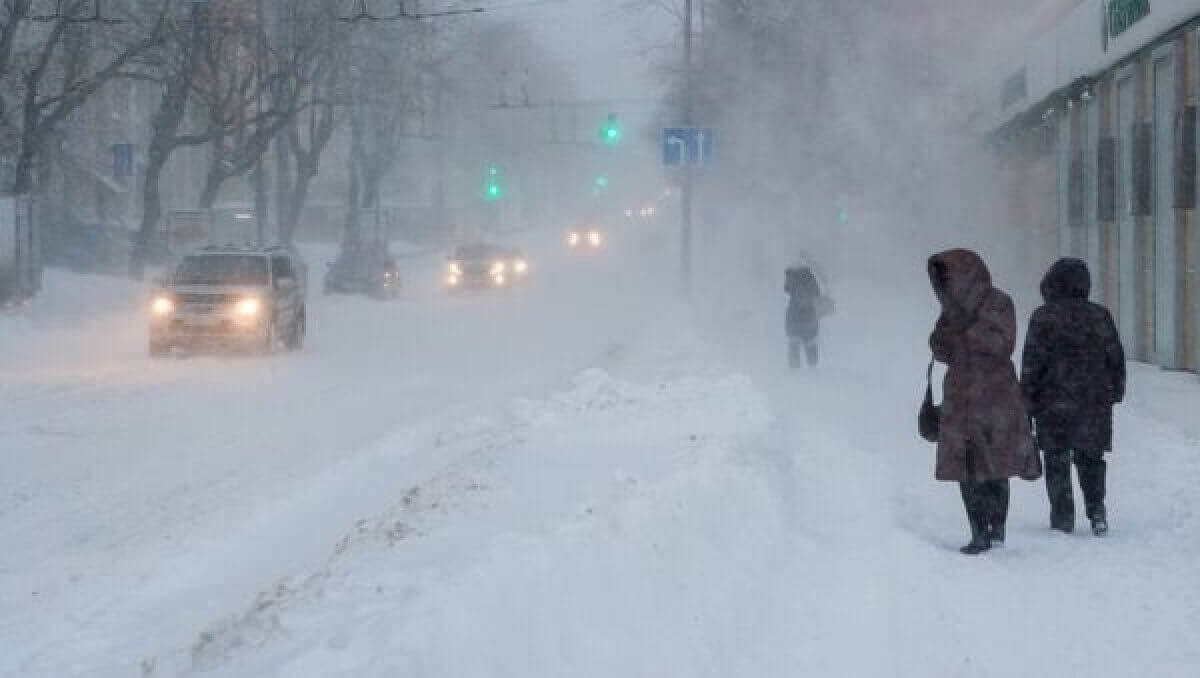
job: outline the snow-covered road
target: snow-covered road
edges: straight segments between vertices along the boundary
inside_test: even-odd
[[[603,261],[577,262],[557,256],[558,241],[545,237],[532,242],[536,283],[514,296],[446,298],[435,289],[442,262],[437,255],[405,262],[410,291],[400,302],[380,304],[356,298],[310,296],[310,339],[304,352],[265,359],[213,357],[152,361],[146,357],[142,289],[120,281],[50,273],[48,288],[26,317],[8,317],[0,341],[0,554],[0,675],[128,675],[151,648],[188,642],[206,622],[243,602],[276,577],[317,566],[349,523],[388,506],[398,492],[452,461],[442,449],[377,450],[371,444],[399,431],[436,431],[519,394],[539,394],[614,356],[656,310],[654,279],[614,273]],[[654,256],[632,247],[627,256]],[[623,303],[633,296],[649,303]]]
[[[142,358],[140,332],[127,326],[136,309],[109,308],[92,327],[15,329],[4,340],[0,538],[21,547],[0,553],[0,675],[407,676],[427,678],[834,676],[838,677],[1197,676],[1200,651],[1191,639],[1200,620],[1200,513],[1191,504],[1200,483],[1199,427],[1189,418],[1200,400],[1196,378],[1133,367],[1129,404],[1120,409],[1110,475],[1112,534],[1103,540],[1048,531],[1043,485],[1015,481],[1008,544],[978,559],[957,554],[967,532],[956,487],[932,481],[933,452],[914,433],[933,304],[920,269],[882,285],[868,272],[837,284],[839,313],[826,325],[822,368],[811,372],[784,369],[778,282],[770,270],[748,275],[735,258],[707,262],[692,306],[673,302],[669,250],[633,247],[614,269],[557,258],[550,242],[539,255],[544,283],[513,299],[442,299],[420,289],[396,305],[318,298],[319,319],[305,353],[260,360],[204,358],[153,363]],[[129,296],[117,289],[90,293],[101,299]]]

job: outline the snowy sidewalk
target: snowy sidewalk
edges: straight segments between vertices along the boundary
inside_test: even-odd
[[[1043,484],[1014,480],[1007,545],[979,558],[964,558],[956,550],[969,536],[956,486],[933,480],[934,450],[916,436],[916,413],[924,387],[925,343],[932,321],[906,300],[929,297],[918,278],[912,290],[841,290],[839,314],[826,324],[822,367],[812,372],[785,369],[778,317],[758,309],[708,321],[709,333],[721,339],[732,362],[743,367],[765,388],[791,442],[787,446],[808,472],[794,474],[810,518],[802,529],[830,535],[829,556],[860,565],[863,605],[849,613],[863,622],[870,641],[841,648],[848,659],[866,653],[882,657],[888,669],[869,673],[842,667],[822,675],[939,676],[999,677],[1036,675],[1103,677],[1200,675],[1200,649],[1193,640],[1200,614],[1200,514],[1193,507],[1200,478],[1199,420],[1200,384],[1194,376],[1164,373],[1132,364],[1128,403],[1117,409],[1115,450],[1109,458],[1110,537],[1096,540],[1085,527],[1070,536],[1048,530],[1048,507]],[[806,440],[824,448],[804,453]],[[822,652],[838,654],[840,648],[823,646]]]
[[[1200,649],[1191,641],[1200,615],[1200,518],[1189,503],[1200,480],[1200,454],[1187,426],[1162,403],[1200,394],[1191,378],[1133,368],[1129,404],[1119,410],[1110,486],[1113,533],[1104,540],[1049,531],[1043,485],[1015,481],[1008,545],[978,559],[956,553],[967,531],[956,487],[932,480],[933,450],[915,437],[915,413],[923,383],[923,321],[881,315],[874,299],[850,297],[828,329],[824,366],[812,372],[783,370],[773,316],[755,312],[705,318],[707,343],[679,323],[668,322],[616,359],[611,369],[583,371],[568,389],[541,400],[525,400],[449,429],[404,439],[403,447],[432,446],[462,461],[427,483],[412,487],[383,515],[363,518],[337,546],[324,569],[282,581],[236,616],[217,621],[190,646],[147,653],[147,674],[240,676],[593,677],[971,676],[1191,677],[1200,665]],[[891,322],[899,350],[879,351],[872,327]]]
[[[568,390],[539,401],[520,400],[498,416],[480,418],[424,441],[465,460],[427,484],[410,488],[390,513],[361,521],[337,547],[326,569],[264,593],[244,614],[221,622],[199,636],[193,646],[149,661],[156,674],[214,670],[215,675],[542,676],[785,675],[794,661],[776,654],[802,598],[779,593],[796,563],[795,535],[756,445],[769,425],[766,403],[744,376],[693,375],[706,363],[692,356],[688,369],[658,367],[659,377],[634,383],[600,370],[583,371]],[[644,367],[662,357],[639,355]]]

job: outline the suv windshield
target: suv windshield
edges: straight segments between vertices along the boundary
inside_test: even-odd
[[[488,245],[472,245],[458,248],[455,255],[455,259],[466,260],[476,260],[485,259],[493,257],[502,256],[503,252],[500,248]]]
[[[219,255],[195,255],[185,257],[176,271],[175,282],[181,285],[244,285],[265,286],[268,282],[268,272],[266,258],[257,256]]]

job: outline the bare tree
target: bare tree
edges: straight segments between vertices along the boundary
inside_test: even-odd
[[[135,278],[141,278],[162,215],[161,188],[162,174],[172,153],[180,148],[205,144],[210,138],[207,130],[193,133],[180,133],[187,115],[201,56],[209,43],[214,27],[209,20],[209,7],[203,3],[193,3],[185,21],[174,21],[169,24],[164,45],[152,67],[153,79],[161,85],[162,91],[157,109],[152,118],[142,196],[143,211],[130,262],[130,275]]]
[[[37,158],[60,125],[103,87],[115,79],[137,76],[139,59],[160,45],[166,20],[167,2],[111,2],[104,4],[105,15],[99,15],[100,7],[84,0],[65,0],[57,4],[53,15],[34,15],[34,2],[27,0],[5,0],[0,9],[4,21],[0,28],[0,80],[5,90],[0,96],[0,124],[3,128],[6,154],[14,157],[11,183],[6,189],[18,194],[28,193],[32,188]],[[85,12],[94,7],[94,17]]]
[[[312,62],[313,72],[309,86],[307,110],[292,119],[279,139],[280,175],[276,177],[279,198],[279,235],[282,242],[291,243],[298,227],[311,185],[320,170],[321,159],[342,121],[346,118],[338,98],[348,74],[349,28],[337,21],[336,8],[329,3],[317,3],[321,9],[311,8],[316,21],[302,21],[294,13],[288,24],[305,30],[318,32],[322,38],[311,40],[315,49]],[[295,39],[306,40],[302,34]]]
[[[329,55],[337,49],[329,37],[337,23],[312,0],[289,0],[284,9],[290,19],[287,32],[269,36],[262,18],[237,11],[219,14],[207,3],[193,3],[187,16],[169,22],[166,41],[152,70],[152,77],[163,89],[153,121],[143,192],[143,211],[130,274],[140,276],[162,218],[160,182],[169,157],[180,148],[208,145],[212,151],[198,203],[201,208],[212,207],[224,182],[253,170],[272,142],[289,129],[311,101],[315,83],[324,80],[336,62]]]
[[[195,89],[199,105],[203,108],[212,136],[211,161],[199,202],[201,209],[213,206],[222,184],[231,178],[244,175],[256,166],[275,138],[292,124],[298,114],[307,106],[311,85],[331,63],[323,57],[327,50],[323,37],[332,27],[324,17],[296,13],[286,42],[268,34],[264,17],[256,17],[248,24],[243,17],[234,19],[218,40],[209,40],[203,55],[201,78],[197,79]],[[300,30],[296,24],[303,20],[307,30]],[[256,55],[257,63],[245,55]]]
[[[343,245],[348,248],[355,248],[361,240],[361,212],[365,209],[378,209],[380,205],[383,180],[397,164],[400,141],[405,131],[403,119],[421,111],[421,74],[433,66],[432,31],[425,23],[403,22],[361,31],[352,36],[349,73],[349,121],[351,136],[349,160],[348,210]]]

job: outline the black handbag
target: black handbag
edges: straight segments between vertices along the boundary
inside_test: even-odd
[[[932,376],[935,361],[931,360],[927,370],[927,387],[918,417],[918,430],[921,437],[928,442],[935,443],[939,441],[940,431],[940,425],[941,407],[933,403]]]

